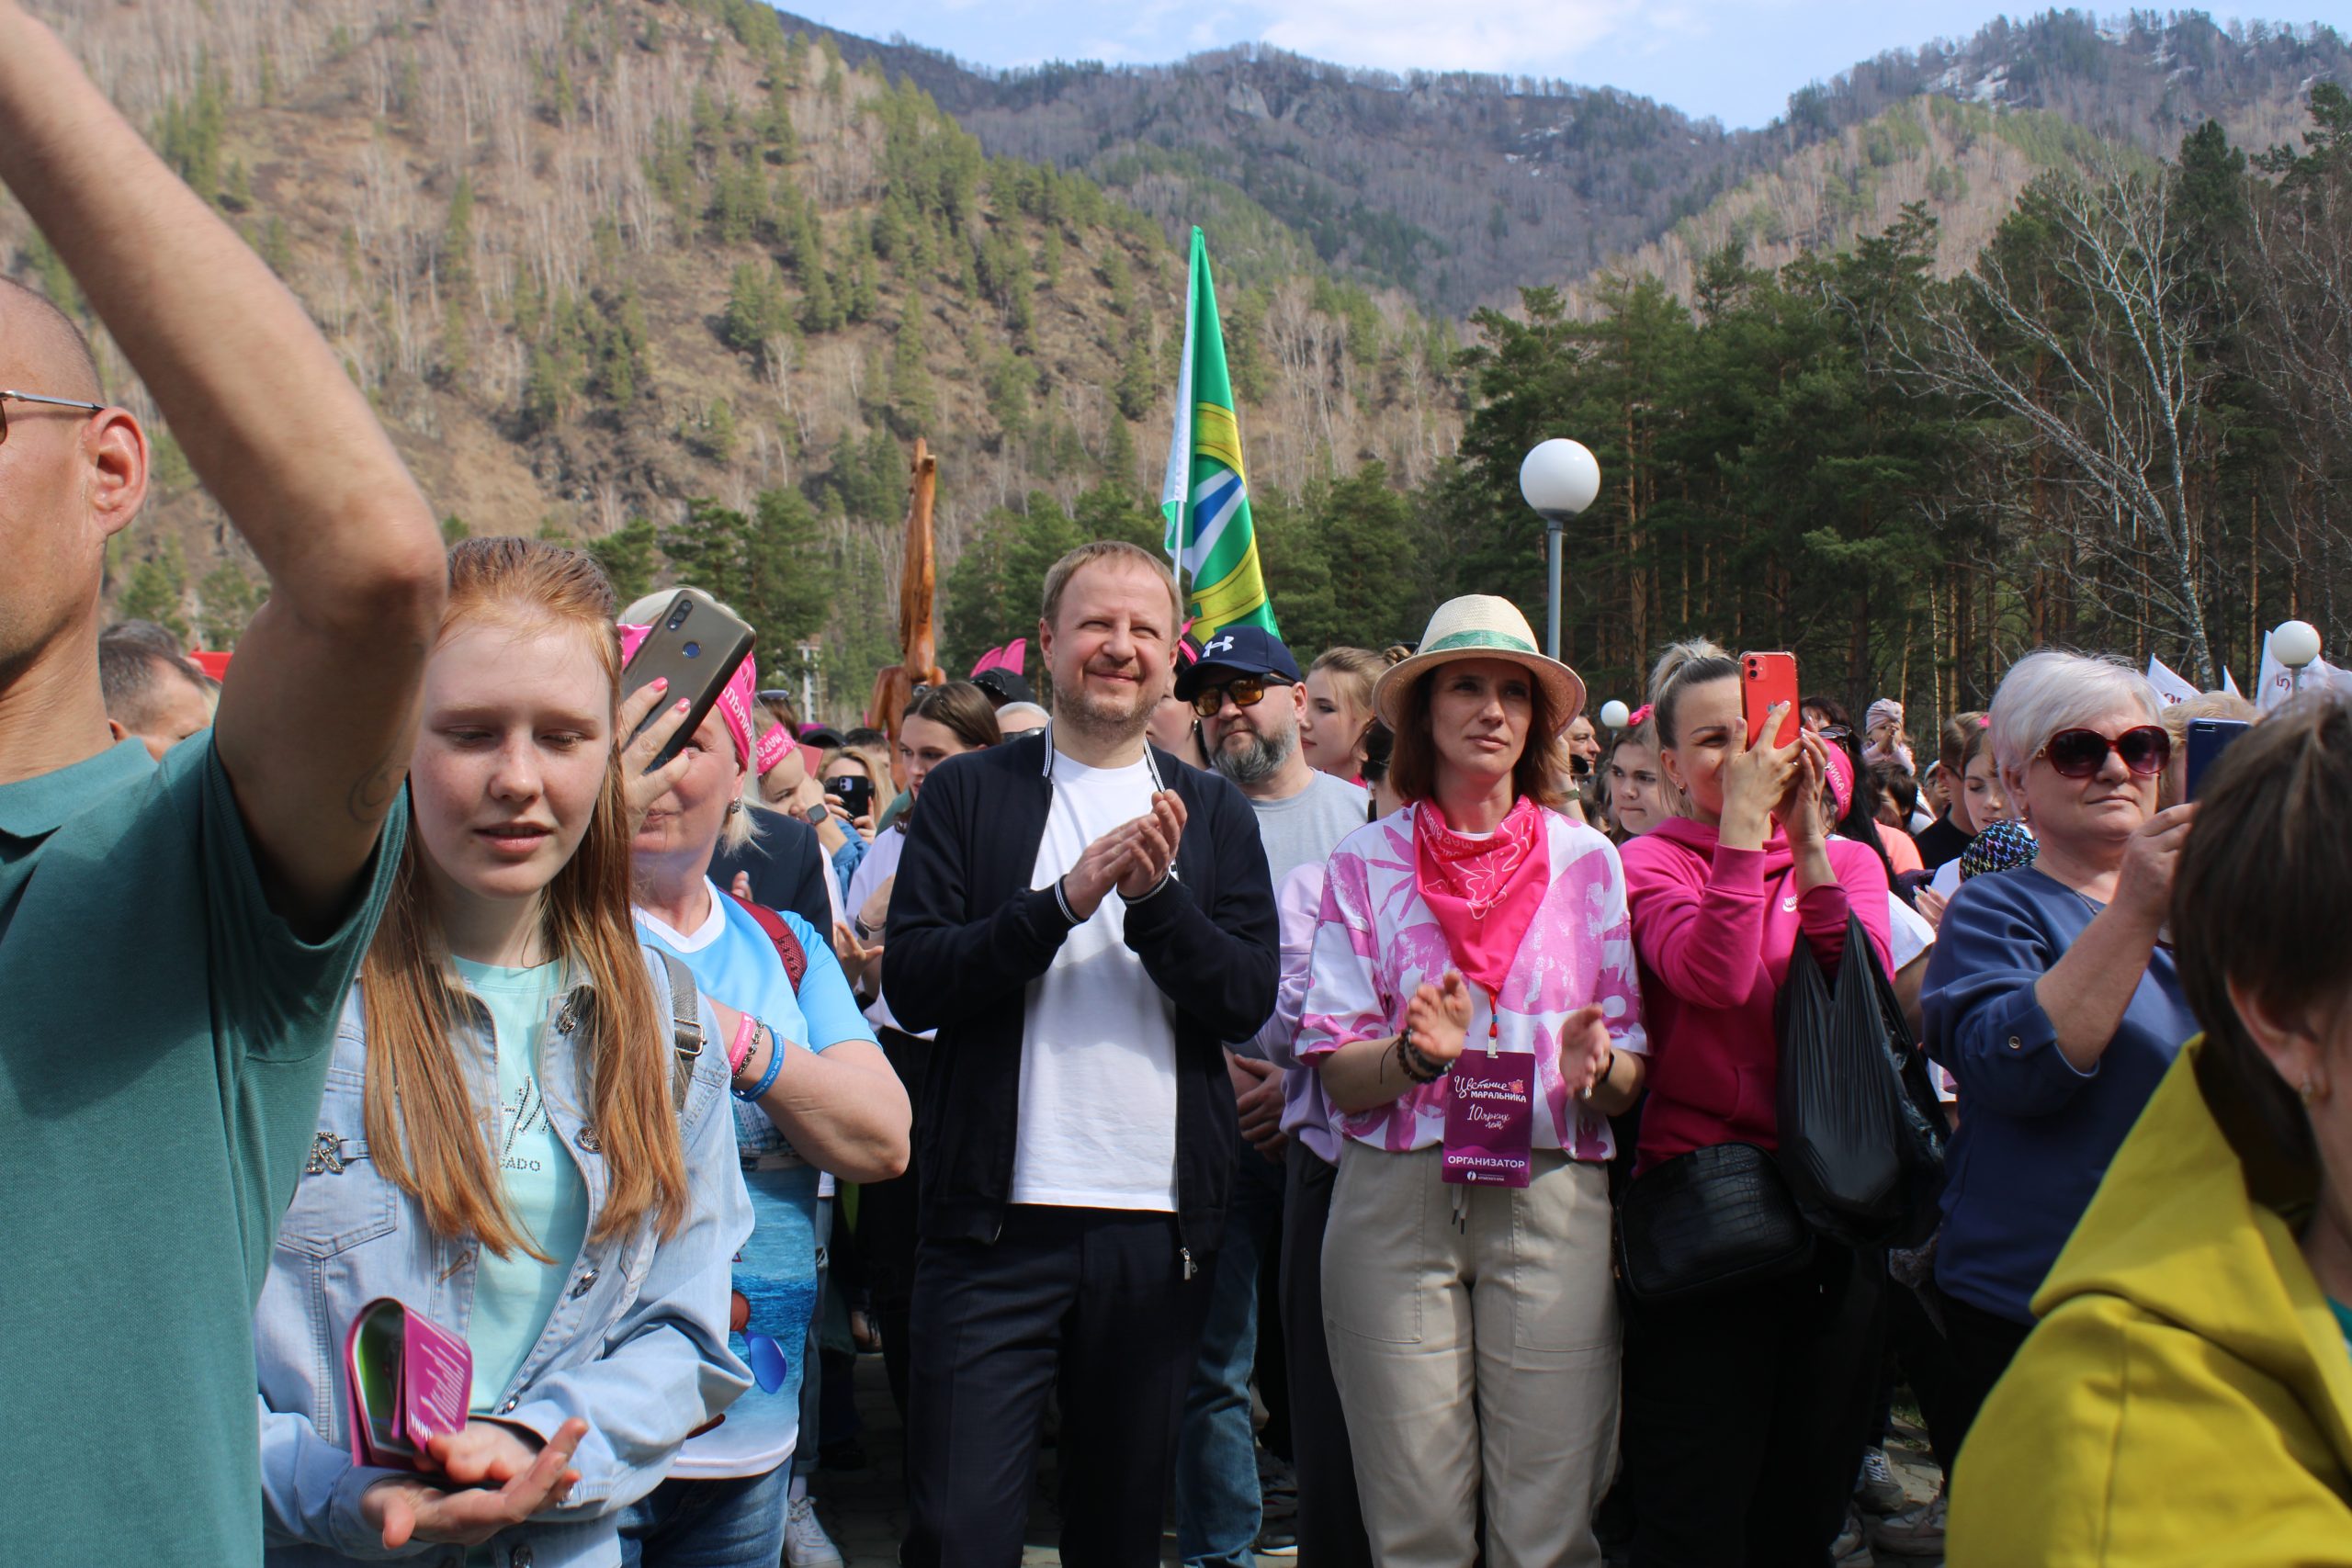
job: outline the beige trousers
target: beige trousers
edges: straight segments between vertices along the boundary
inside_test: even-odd
[[[1616,1467],[1620,1386],[1620,1328],[1611,1260],[1611,1215],[1604,1168],[1538,1149],[1529,1188],[1455,1187],[1442,1182],[1440,1149],[1391,1153],[1350,1141],[1344,1146],[1322,1253],[1323,1303],[1329,1355],[1343,1406],[1373,1556],[1383,1568],[1465,1568],[1476,1559],[1482,1495],[1485,1568],[1600,1568],[1590,1521]]]

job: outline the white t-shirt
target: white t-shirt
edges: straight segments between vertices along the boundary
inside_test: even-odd
[[[1934,945],[1937,929],[1896,895],[1890,893],[1890,948],[1894,962],[1894,973],[1900,973]],[[1950,1103],[1956,1100],[1956,1084],[1948,1072],[1931,1061],[1930,1069],[1939,1102]]]
[[[1889,892],[1889,933],[1890,951],[1893,962],[1890,978],[1908,966],[1933,945],[1936,936],[1935,927],[1913,909],[1899,895]]]
[[[1174,1008],[1124,942],[1125,903],[1114,888],[1087,921],[1069,931],[1047,973],[1028,987],[1020,1084],[1019,1127],[1011,1198],[1012,1203],[1174,1212],[1176,1090]],[[1148,811],[1155,781],[1148,758],[1121,768],[1092,769],[1058,754],[1052,758],[1052,801],[1033,874],[1032,888],[1046,889],[1073,866],[1095,838]]]
[[[850,919],[854,919],[863,910],[869,898],[885,879],[894,876],[899,865],[907,835],[896,827],[879,831],[850,880],[847,900]],[[877,994],[864,1010],[868,1021],[878,1028],[887,1027],[903,1032],[882,996]],[[925,1032],[919,1038],[933,1040],[936,1030]]]

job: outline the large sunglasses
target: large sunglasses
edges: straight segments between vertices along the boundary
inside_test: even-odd
[[[2110,751],[2120,757],[2132,774],[2146,778],[2162,773],[2170,760],[2172,745],[2169,734],[2160,726],[2147,725],[2132,728],[2112,739],[2090,728],[2069,728],[2055,733],[2045,744],[2041,753],[2058,774],[2075,780],[2089,779],[2101,771]]]
[[[107,405],[81,400],[23,393],[13,389],[0,389],[0,443],[5,443],[8,434],[7,402],[16,401],[72,409],[93,414],[106,411]]]
[[[1213,717],[1221,708],[1228,695],[1237,707],[1247,708],[1256,705],[1271,687],[1289,685],[1290,682],[1281,678],[1244,675],[1220,685],[1205,685],[1198,688],[1191,701],[1193,711],[1202,717]]]

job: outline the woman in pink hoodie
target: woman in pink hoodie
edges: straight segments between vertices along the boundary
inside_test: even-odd
[[[1818,807],[1825,763],[1820,740],[1807,734],[1790,746],[1747,745],[1737,661],[1714,656],[1684,663],[1657,695],[1655,714],[1664,773],[1690,807],[1621,849],[1653,1056],[1636,1172],[1701,1147],[1735,1141],[1774,1149],[1780,1042],[1775,1008],[1795,943],[1802,937],[1831,975],[1844,955],[1849,912],[1858,915],[1882,964],[1887,961],[1888,884],[1883,861],[1867,847],[1827,836]],[[1871,1419],[1877,1373],[1881,1258],[1820,1240],[1804,1269],[1667,1306],[1629,1304],[1625,1321],[1624,1450],[1638,1516],[1634,1561],[1641,1568],[1823,1565],[1839,1530]],[[1775,707],[1762,733],[1777,735],[1783,708]]]

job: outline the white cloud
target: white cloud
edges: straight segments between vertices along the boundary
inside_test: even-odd
[[[1259,7],[1263,41],[1301,54],[1396,70],[1464,70],[1509,73],[1557,74],[1588,48],[1606,42],[1626,42],[1623,34],[1650,29],[1679,7],[1645,5],[1640,0],[1478,0],[1476,5],[1433,6],[1427,0],[1275,0]]]

